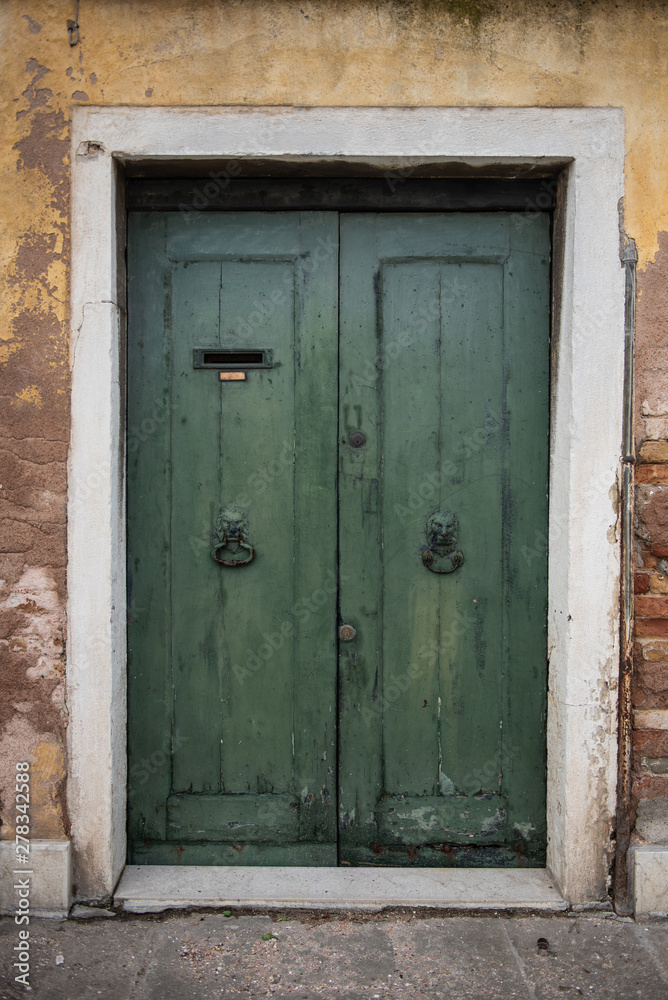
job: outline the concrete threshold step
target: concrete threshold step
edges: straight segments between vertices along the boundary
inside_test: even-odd
[[[114,897],[115,903],[131,913],[158,912],[171,908],[240,906],[258,908],[356,909],[374,911],[389,907],[405,907],[468,910],[524,909],[555,912],[567,909],[569,905],[561,896],[547,869],[446,869],[271,867],[204,866],[129,866],[124,870]]]

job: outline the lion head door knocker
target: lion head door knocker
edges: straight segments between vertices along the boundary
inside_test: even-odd
[[[255,551],[249,540],[249,524],[247,512],[239,507],[231,505],[222,507],[216,518],[211,554],[214,559],[220,564],[227,567],[236,567],[249,564],[255,558]]]
[[[456,513],[445,510],[438,510],[431,514],[427,520],[425,530],[428,544],[422,548],[422,563],[432,572],[441,574],[450,573],[461,567],[464,561],[463,551],[457,547],[459,525]]]

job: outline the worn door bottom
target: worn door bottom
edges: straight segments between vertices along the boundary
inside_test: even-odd
[[[455,869],[339,868],[208,866],[128,866],[124,870],[113,901],[129,913],[158,912],[174,908],[204,907],[209,908],[235,907],[273,909],[355,909],[375,911],[393,907],[419,907],[448,910],[523,910],[560,911],[568,907],[548,869]]]

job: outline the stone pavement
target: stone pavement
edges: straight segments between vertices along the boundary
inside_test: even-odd
[[[234,1000],[261,997],[338,1000],[405,1000],[424,997],[541,1000],[583,997],[668,1000],[668,922],[641,925],[609,914],[547,916],[444,916],[411,911],[367,915],[314,913],[255,915],[225,911],[221,913],[173,912],[157,916],[116,916],[63,921],[32,919],[30,925],[31,993],[13,983],[12,954],[18,930],[12,918],[0,919],[0,998],[7,1000],[29,996],[45,1000],[76,1000],[102,997],[117,1000]]]

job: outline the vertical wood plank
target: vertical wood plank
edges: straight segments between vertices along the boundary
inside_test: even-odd
[[[441,506],[456,513],[459,520],[459,544],[464,554],[464,564],[456,572],[432,579],[441,589],[440,645],[442,678],[440,730],[443,788],[462,795],[497,791],[500,768],[500,697],[502,678],[502,540],[501,479],[503,457],[502,396],[503,345],[502,304],[502,267],[495,264],[442,264],[443,414],[441,428],[442,467]]]
[[[377,839],[376,805],[382,784],[382,551],[380,491],[381,417],[379,402],[380,376],[377,366],[377,296],[380,290],[380,270],[376,249],[376,217],[351,215],[341,217],[340,357],[339,390],[339,546],[341,579],[340,618],[358,630],[353,642],[339,643],[339,858],[346,860],[346,850],[355,845],[369,845]],[[349,433],[359,430],[366,435],[366,445],[360,449],[348,444]]]
[[[169,631],[164,627],[169,618],[170,585],[169,532],[169,449],[170,445],[169,342],[165,335],[169,269],[164,250],[164,217],[147,213],[131,213],[128,224],[128,305],[129,309],[127,427],[128,558],[128,821],[130,861],[137,842],[165,838],[165,804],[171,785],[171,692]],[[147,531],[146,519],[149,511],[153,531]]]
[[[383,585],[383,721],[384,790],[393,794],[436,795],[439,771],[438,746],[439,657],[431,655],[438,642],[441,582],[424,568],[421,559],[426,517],[439,506],[441,381],[440,278],[438,262],[422,261],[387,263],[382,270],[381,363],[383,431],[382,435]]]
[[[292,638],[283,636],[282,627],[291,620],[295,584],[294,561],[294,467],[292,457],[294,434],[294,265],[292,261],[250,260],[222,264],[221,323],[229,328],[237,315],[242,318],[239,335],[250,318],[254,330],[244,338],[247,346],[273,349],[274,369],[248,372],[248,382],[221,387],[222,429],[220,504],[235,503],[247,511],[255,559],[249,566],[239,569],[219,568],[222,581],[226,647],[229,659],[229,693],[222,749],[226,791],[241,793],[284,792],[292,789],[293,769],[292,722],[293,674]],[[299,239],[297,220],[293,218],[292,242]]]
[[[171,328],[172,382],[170,467],[172,484],[170,542],[172,583],[169,627],[172,635],[173,712],[175,741],[173,753],[173,792],[208,792],[220,790],[221,685],[224,666],[222,651],[221,574],[210,554],[210,536],[219,496],[220,460],[220,391],[215,372],[193,369],[193,348],[218,343],[220,264],[216,262],[187,262],[174,264],[172,283]]]
[[[294,429],[295,437],[294,569],[295,575],[294,704],[295,788],[300,798],[300,840],[336,842],[337,764],[336,634],[337,578],[337,431],[339,242],[337,213],[302,213],[300,217],[301,251],[296,270],[295,303],[295,348],[294,363],[295,397]],[[336,864],[335,852],[329,863]]]
[[[507,639],[505,664],[504,787],[509,805],[509,836],[519,844],[534,850],[543,843],[546,833],[545,799],[546,773],[547,653],[547,562],[549,400],[549,290],[550,240],[549,217],[541,216],[513,216],[511,232],[513,252],[505,268],[505,342],[508,425],[508,452],[505,507],[507,518],[504,554],[506,600],[504,630]]]

